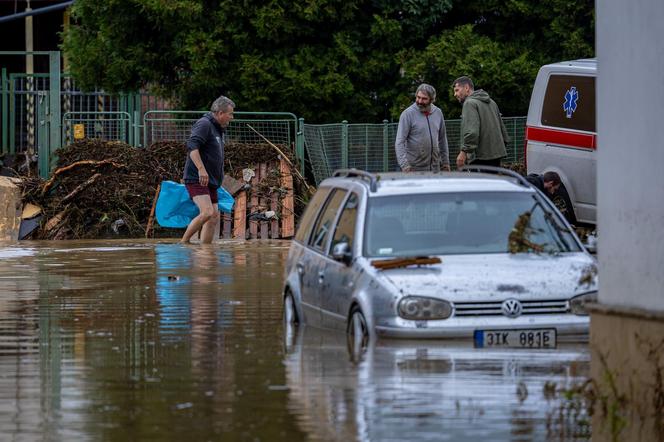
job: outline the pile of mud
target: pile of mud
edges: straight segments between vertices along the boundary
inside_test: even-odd
[[[43,216],[41,224],[31,235],[31,239],[73,239],[123,237],[144,237],[151,217],[151,211],[159,184],[166,180],[180,182],[187,153],[183,142],[157,142],[145,149],[137,148],[121,142],[87,139],[67,146],[56,151],[57,163],[49,180],[31,177],[23,178],[22,189],[24,203],[31,203],[41,207]],[[230,143],[225,146],[225,174],[241,179],[243,169],[255,168],[258,164],[278,160],[279,153],[269,144],[256,143],[250,144]],[[154,236],[178,236],[180,232],[154,226]],[[305,184],[295,181],[296,217],[301,211],[304,203],[297,204],[299,188]],[[288,155],[291,162],[295,161],[287,146],[279,146],[280,150]],[[279,186],[279,180],[261,183],[262,187]]]

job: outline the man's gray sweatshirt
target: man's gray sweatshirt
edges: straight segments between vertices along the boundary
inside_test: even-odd
[[[432,104],[430,112],[422,113],[414,102],[413,104],[404,110],[400,116],[395,146],[397,160],[402,170],[409,167],[413,170],[436,171],[441,170],[441,156],[443,166],[449,166],[449,154],[444,117],[441,109]]]

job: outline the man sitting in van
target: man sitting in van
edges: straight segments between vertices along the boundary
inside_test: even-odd
[[[532,185],[536,187],[549,198],[565,217],[571,225],[575,225],[577,221],[570,198],[564,186],[561,181],[560,177],[556,172],[548,171],[542,175],[534,174],[529,174],[526,178]]]

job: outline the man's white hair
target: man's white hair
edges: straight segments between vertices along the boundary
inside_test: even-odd
[[[213,102],[210,110],[214,113],[219,112],[227,112],[229,107],[235,108],[235,104],[232,100],[227,97],[222,95]]]

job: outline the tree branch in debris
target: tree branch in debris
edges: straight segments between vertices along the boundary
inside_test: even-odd
[[[52,176],[44,185],[42,191],[42,196],[52,187],[56,180],[57,176],[67,171],[79,166],[84,165],[93,165],[96,167],[98,167],[109,164],[113,166],[119,168],[126,166],[123,164],[117,163],[111,160],[81,160],[64,167],[59,168],[54,171]]]

